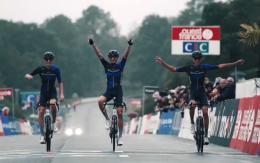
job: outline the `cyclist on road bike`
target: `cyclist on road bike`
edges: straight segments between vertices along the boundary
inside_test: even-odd
[[[42,84],[40,94],[40,98],[38,112],[38,120],[40,128],[40,135],[41,133],[40,139],[40,143],[43,144],[45,143],[44,136],[43,125],[44,127],[44,118],[45,108],[48,101],[50,102],[51,106],[51,110],[53,118],[53,125],[55,130],[55,126],[57,110],[56,104],[57,102],[57,93],[55,85],[56,78],[59,84],[59,88],[60,92],[59,93],[60,97],[60,101],[64,101],[64,90],[63,83],[61,79],[61,75],[60,70],[57,66],[53,65],[54,55],[52,52],[45,52],[43,56],[43,58],[45,61],[45,65],[39,67],[35,69],[30,73],[25,75],[25,79],[32,80],[34,75],[35,77],[38,73],[41,78]]]
[[[189,66],[177,67],[172,66],[166,63],[162,58],[158,57],[156,57],[156,63],[160,64],[161,65],[165,68],[172,72],[185,72],[188,74],[190,81],[190,94],[191,106],[190,111],[191,129],[193,134],[195,129],[194,122],[194,113],[196,105],[195,105],[198,101],[199,107],[201,107],[203,111],[203,115],[205,122],[205,140],[204,140],[206,145],[209,144],[208,135],[208,126],[209,122],[208,113],[208,106],[209,106],[207,98],[205,91],[204,83],[204,79],[207,73],[207,71],[211,70],[222,69],[237,66],[243,64],[245,61],[242,59],[235,61],[237,62],[230,63],[226,63],[217,65],[205,64],[201,64],[202,54],[200,51],[196,51],[192,52],[193,64]]]
[[[122,139],[123,125],[123,107],[122,103],[123,93],[121,83],[122,74],[124,69],[125,64],[130,53],[131,47],[133,44],[132,39],[128,40],[128,45],[122,58],[118,63],[119,53],[117,50],[110,50],[108,54],[109,61],[107,61],[102,53],[99,48],[98,49],[94,42],[91,38],[88,41],[89,43],[93,48],[97,56],[101,62],[105,70],[105,71],[107,78],[107,87],[105,93],[101,96],[100,96],[98,101],[99,107],[104,116],[106,120],[106,129],[109,129],[110,125],[110,121],[106,111],[104,107],[104,104],[114,98],[115,98],[115,104],[117,108],[119,134],[118,145],[123,145]]]

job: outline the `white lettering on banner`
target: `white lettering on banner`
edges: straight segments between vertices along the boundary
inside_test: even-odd
[[[10,123],[2,123],[3,128],[12,128],[12,124]]]
[[[227,128],[228,133],[227,133],[226,137],[230,138],[231,137],[232,125],[233,123],[234,125],[234,120],[235,120],[234,116],[230,116],[229,118],[230,118],[228,123]],[[233,114],[232,113],[232,115],[233,115]]]
[[[255,111],[254,109],[250,109],[248,110],[244,110],[244,115],[242,121],[242,122],[239,133],[238,138],[240,140],[249,142],[250,139],[253,131],[255,115]]]
[[[217,117],[215,116],[216,108],[217,107],[212,107],[212,111],[209,111],[209,117],[210,121],[209,126],[209,133],[211,136],[215,136],[216,128],[215,130],[216,125],[216,121]]]
[[[216,136],[222,138],[229,138],[231,135],[232,125],[234,122],[234,116],[223,116],[219,115],[221,116],[217,116],[217,124],[216,122],[214,127],[215,129],[214,136]],[[217,133],[217,129],[219,125],[219,130]],[[220,120],[221,118],[221,122]]]
[[[168,125],[173,123],[173,121],[170,117],[169,119],[161,119],[160,124],[163,125]]]
[[[255,125],[260,125],[260,109],[258,109],[256,120]]]
[[[225,116],[224,115],[221,119],[219,133],[219,137],[224,137],[225,133],[226,133],[225,128],[226,130],[226,123],[227,117]]]
[[[182,30],[179,34],[179,39],[182,40],[202,40],[202,29],[200,28],[198,29],[182,29]]]
[[[218,136],[218,132],[221,121],[221,116],[216,116],[216,119],[214,129],[214,135],[217,136]]]
[[[232,138],[236,139],[238,136],[238,134],[241,122],[242,114],[243,114],[242,110],[238,110],[237,118],[234,131],[233,136]]]
[[[255,127],[252,135],[252,141],[250,142],[258,144],[260,143],[260,127]]]
[[[11,96],[12,94],[12,90],[0,90],[0,96]]]

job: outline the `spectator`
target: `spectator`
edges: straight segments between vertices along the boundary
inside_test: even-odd
[[[219,96],[215,98],[215,101],[220,101],[228,99],[232,99],[235,98],[235,85],[236,84],[232,83],[232,79],[231,78],[229,82],[227,79],[222,79],[220,82],[221,92]]]

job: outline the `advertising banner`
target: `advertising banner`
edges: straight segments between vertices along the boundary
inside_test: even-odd
[[[175,112],[174,114],[172,126],[172,131],[173,135],[174,135],[178,136],[181,126],[181,121],[182,119],[181,114],[181,110],[179,109],[175,109],[174,112]]]
[[[34,108],[39,100],[40,96],[40,92],[22,92],[20,93],[22,108],[22,110],[26,110],[30,108]]]
[[[255,78],[251,79],[240,81],[236,83],[236,99],[244,98],[249,97],[251,97],[260,96],[260,78]]]
[[[223,101],[218,103],[212,107],[212,112],[209,113],[210,117],[210,124],[209,128],[210,134],[209,132],[210,138],[210,142],[220,145],[227,146],[229,146],[233,133],[235,126],[236,119],[238,110],[239,100],[234,99],[230,99],[230,100]]]
[[[12,135],[12,131],[11,130],[12,126],[10,122],[9,124],[9,120],[8,116],[1,115],[2,125],[5,137],[7,135]]]
[[[241,150],[241,151],[256,155],[258,153],[260,146],[260,96],[256,96],[256,97],[240,99],[239,108],[238,112],[234,131],[231,142],[230,147]]]
[[[194,51],[200,51],[205,55],[220,55],[220,44],[221,34],[220,27],[218,26],[173,26],[172,29],[172,54],[175,55],[189,55]]]
[[[133,135],[131,134],[136,134],[137,132],[138,122],[138,118],[132,118],[130,122],[130,125],[128,134]]]
[[[140,134],[156,134],[157,130],[158,130],[159,122],[159,118],[160,114],[158,112],[156,115],[148,114],[143,116],[141,130]]]
[[[172,135],[173,133],[172,126],[173,128],[173,120],[175,113],[174,111],[170,111],[166,112],[161,112],[160,119],[160,124],[158,132],[158,134],[168,135]]]
[[[12,96],[13,94],[13,89],[11,88],[0,88],[0,95],[1,97],[8,96]]]
[[[0,118],[0,136],[3,136],[4,134],[3,125],[2,124],[1,115]]]

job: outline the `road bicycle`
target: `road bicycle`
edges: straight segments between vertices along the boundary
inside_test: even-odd
[[[113,106],[112,111],[112,113],[110,125],[110,130],[109,134],[111,141],[113,150],[114,152],[117,144],[118,146],[118,139],[119,137],[118,132],[119,134],[118,129],[118,122],[117,107],[115,101],[114,101],[115,99],[112,100],[115,102],[111,103],[105,103],[104,106],[106,109],[106,106],[110,105]],[[126,105],[123,101],[122,105],[126,111],[127,108]]]
[[[195,122],[195,129],[194,138],[196,141],[197,152],[201,154],[203,154],[204,138],[205,131],[204,130],[204,120],[203,116],[202,109],[201,107],[198,107],[198,115]]]
[[[53,118],[51,110],[51,105],[55,105],[56,109],[58,108],[56,102],[56,101],[57,100],[53,99],[49,101],[48,100],[46,107],[44,115],[44,137],[46,144],[46,151],[49,152],[51,151],[51,140],[53,136],[54,126],[53,122]]]

